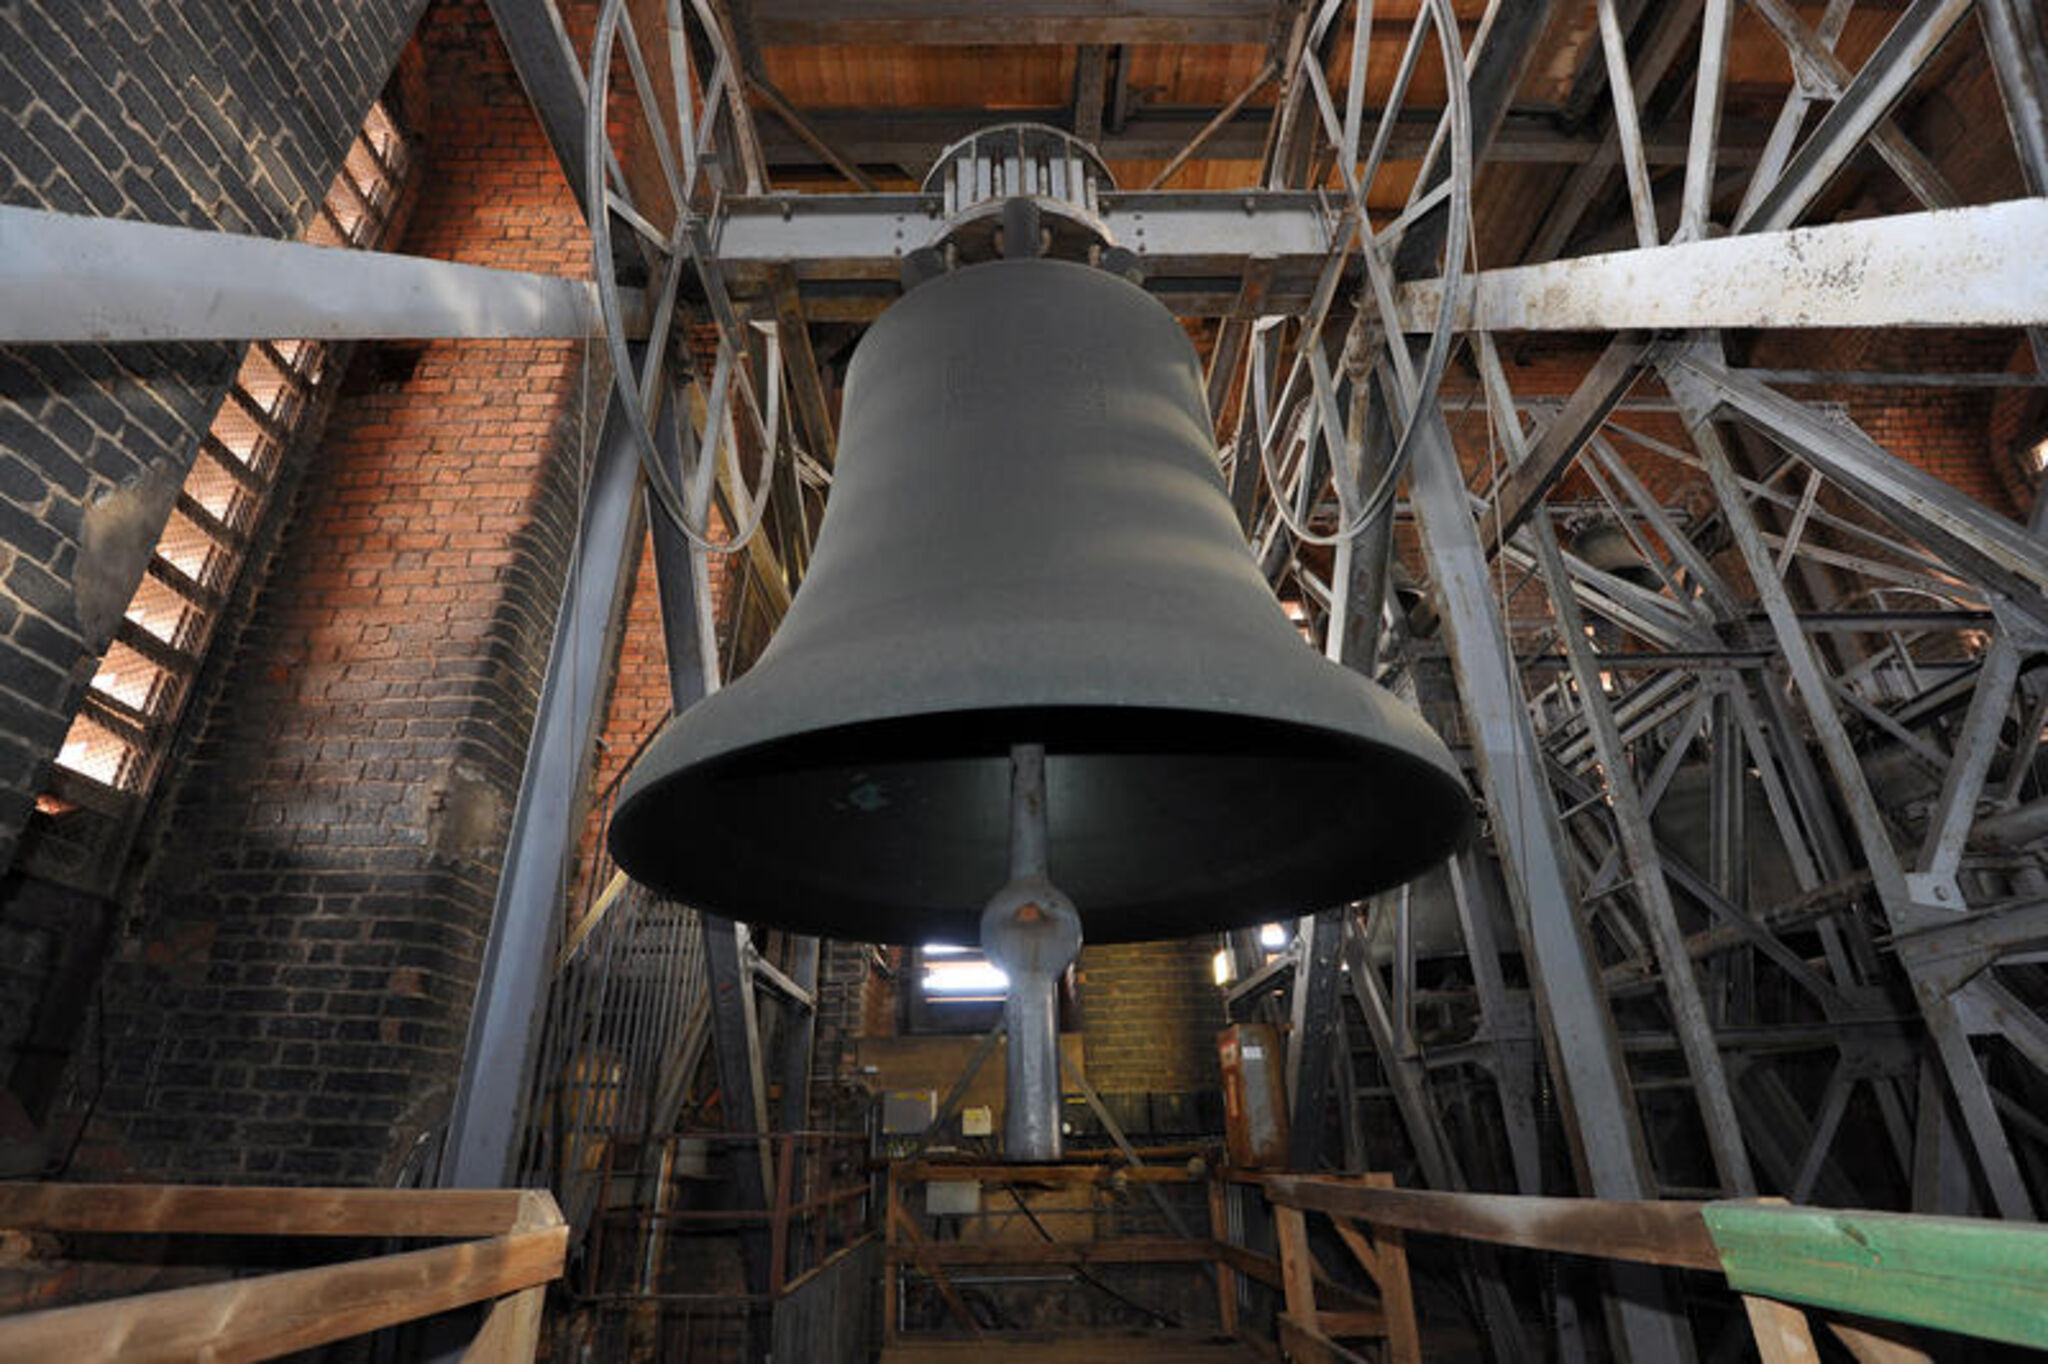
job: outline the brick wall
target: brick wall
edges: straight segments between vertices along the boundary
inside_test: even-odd
[[[322,447],[310,455],[285,532],[237,639],[216,644],[218,673],[166,802],[159,849],[138,894],[105,983],[103,1074],[83,1056],[73,1089],[94,1116],[75,1169],[185,1179],[384,1182],[418,1133],[446,1114],[572,532],[584,392],[599,411],[607,376],[572,343],[503,341],[367,348],[357,355]],[[480,3],[439,5],[422,28],[433,99],[418,204],[400,251],[563,273],[587,271],[587,238]]]
[[[1085,1073],[1121,1124],[1134,1134],[1194,1132],[1210,1115],[1206,1099],[1221,1087],[1214,1036],[1226,1021],[1210,963],[1219,941],[1213,934],[1184,940],[1147,943],[1084,945],[1076,974]],[[827,941],[820,961],[818,1029],[812,1074],[819,1085],[858,1086],[853,1043],[861,1037],[891,1037],[900,1031],[898,988],[908,988],[902,949]],[[819,1121],[853,1122],[838,1100],[817,1099],[812,1108]]]
[[[1084,946],[1080,962],[1080,997],[1087,1071],[1094,1086],[1103,1093],[1212,1091],[1220,1084],[1214,1035],[1226,1022],[1210,966],[1217,943],[1212,934],[1180,941]]]
[[[2007,388],[1993,396],[1988,424],[1988,441],[1991,461],[2002,478],[2014,506],[2031,512],[2040,478],[2033,464],[2033,447],[2048,436],[2048,397],[2039,388]],[[2014,373],[2033,373],[2034,359],[2030,344],[2023,338],[2014,343],[2005,368]]]
[[[892,1036],[897,1032],[897,974],[903,967],[904,949],[828,940],[821,944],[817,996],[817,1024],[813,1040],[811,1122],[814,1127],[830,1130],[862,1130],[866,1121],[866,1086],[858,1073],[855,1042],[860,1038]]]
[[[291,6],[153,6],[24,0],[0,8],[0,197],[14,205],[293,238],[310,218],[372,98],[388,76],[424,0],[315,0]],[[118,616],[91,602],[126,603],[147,562],[148,544],[133,534],[98,554],[81,554],[88,521],[138,512],[153,538],[239,356],[227,345],[157,346],[0,348],[0,866],[11,860],[27,811]]]
[[[605,792],[623,775],[639,747],[672,712],[672,698],[651,535],[644,537],[636,572],[629,591],[604,732],[594,768],[594,790]],[[586,839],[586,849],[595,844],[598,810]],[[714,578],[714,604],[723,578],[722,573]]]
[[[644,535],[637,567],[628,591],[606,706],[606,717],[593,767],[594,799],[579,842],[577,881],[586,897],[602,887],[591,885],[591,871],[610,866],[598,855],[610,799],[640,748],[672,713],[673,700],[652,537]],[[708,570],[713,616],[724,639],[734,556],[711,556]],[[714,513],[711,531],[713,539],[722,539],[726,531]]]

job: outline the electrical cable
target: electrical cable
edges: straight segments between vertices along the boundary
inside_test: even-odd
[[[1098,1279],[1083,1266],[1076,1264],[1070,1268],[1077,1278],[1127,1306],[1152,1318],[1155,1322],[1176,1330],[1187,1329],[1180,1320],[1134,1299]],[[1053,1237],[1013,1184],[1006,1182],[1003,1187],[1047,1244],[1059,1244]]]

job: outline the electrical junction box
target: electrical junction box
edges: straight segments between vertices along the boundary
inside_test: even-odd
[[[915,1135],[924,1133],[931,1125],[936,1115],[937,1101],[936,1090],[891,1091],[884,1094],[882,1109],[882,1130],[885,1135]]]
[[[1284,1168],[1287,1162],[1288,1115],[1284,1084],[1284,1057],[1277,1029],[1265,1023],[1234,1024],[1218,1033],[1219,1055],[1223,1084],[1226,1145],[1231,1164],[1241,1168]]]
[[[984,1106],[964,1108],[960,1114],[962,1136],[973,1137],[987,1137],[993,1135],[993,1116],[992,1109]]]

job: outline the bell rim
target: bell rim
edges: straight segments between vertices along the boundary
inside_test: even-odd
[[[1044,735],[1052,771],[1062,758],[1115,756],[1100,745],[1073,751],[1059,733],[1019,722],[1020,716],[1072,721],[1090,731],[1109,724],[1232,737],[1237,741],[1210,743],[1207,752],[1272,759],[1277,748],[1351,769],[1357,790],[1390,794],[1388,823],[1399,832],[1379,845],[1380,860],[1368,876],[1355,860],[1319,858],[1318,884],[1327,890],[1272,889],[1222,912],[1212,903],[1173,897],[1134,906],[1103,903],[1075,894],[1089,943],[1167,940],[1246,926],[1354,902],[1417,877],[1467,845],[1477,823],[1468,786],[1432,731],[1422,746],[1328,726],[1311,719],[1206,711],[1171,706],[1057,705],[891,716],[794,732],[687,762],[620,795],[607,832],[607,844],[622,871],[657,894],[705,912],[776,928],[865,942],[972,941],[982,901],[1002,883],[996,871],[979,893],[942,908],[840,893],[830,898],[759,869],[719,876],[676,875],[699,862],[675,857],[677,809],[688,813],[735,773],[754,780],[780,754],[803,754],[809,767],[854,766],[849,754],[868,744],[879,754],[901,756],[902,735],[921,729],[929,746],[961,758],[963,726],[981,736],[963,757],[978,761],[999,758],[1011,742],[1035,742]],[[1200,755],[1203,745],[1183,743],[1175,756]],[[816,912],[788,912],[791,903],[824,907]],[[1127,746],[1132,754],[1152,753],[1142,742]],[[1051,876],[1061,881],[1058,847]]]

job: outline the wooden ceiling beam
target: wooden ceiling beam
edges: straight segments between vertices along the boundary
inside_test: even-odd
[[[1105,15],[1102,6],[1077,0],[1006,0],[1002,3],[978,3],[974,0],[757,0],[750,6],[756,38],[763,46],[914,45],[1111,45],[1123,43],[1260,44],[1267,40],[1272,14],[1271,0],[1127,0]]]
[[[980,109],[802,110],[802,120],[843,157],[859,165],[897,165],[920,174],[941,148],[977,130],[1003,121],[1038,121],[1063,127],[1074,113],[1071,105],[997,111]],[[1180,151],[1214,114],[1206,109],[1142,109],[1132,114],[1121,132],[1105,131],[1098,146],[1110,161],[1163,161]],[[1545,114],[1514,114],[1506,120],[1489,150],[1490,161],[1575,165],[1592,159],[1601,149],[1599,138],[1561,132]],[[1262,153],[1270,107],[1246,107],[1198,150],[1196,159],[1257,161]],[[760,127],[764,151],[771,166],[814,166],[819,155],[795,135],[766,122]],[[1439,114],[1417,109],[1404,117],[1390,148],[1392,161],[1415,160],[1425,151]],[[1753,120],[1728,120],[1722,132],[1722,160],[1729,165],[1751,164],[1768,130]],[[1669,126],[1645,129],[1645,150],[1652,165],[1683,165],[1688,130],[1680,119]]]
[[[1100,44],[1082,45],[1077,52],[1074,96],[1071,117],[1071,129],[1084,143],[1097,144],[1101,141],[1110,65],[1110,49]]]

